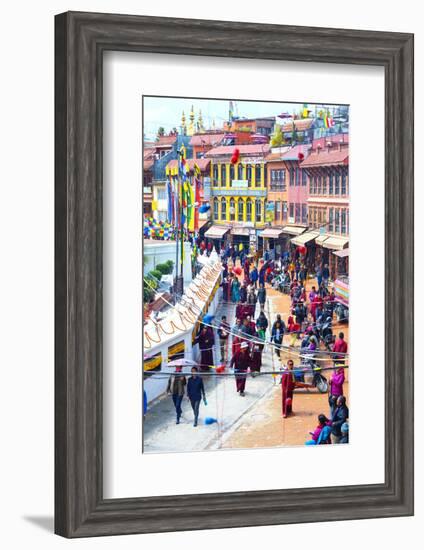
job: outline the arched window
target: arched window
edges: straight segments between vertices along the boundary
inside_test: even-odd
[[[243,217],[244,201],[241,199],[239,199],[238,202],[238,218],[237,218],[239,222],[241,222],[243,221]]]
[[[246,166],[246,178],[248,181],[248,186],[251,187],[252,185],[252,168],[250,164],[249,164],[247,165]]]
[[[237,170],[238,174],[237,179],[242,180],[243,178],[243,165],[240,163],[239,162]]]
[[[232,182],[235,178],[235,169],[234,164],[231,163],[229,168],[230,178],[230,182]]]
[[[214,186],[218,186],[218,166],[219,165],[215,164],[213,166],[213,184]]]
[[[230,221],[235,221],[235,202],[234,198],[231,198],[230,201],[229,213],[230,215]]]
[[[221,220],[226,220],[227,216],[227,204],[225,198],[222,198],[221,201]]]
[[[262,165],[260,164],[256,164],[255,167],[255,182],[256,186],[260,186],[262,173]]]
[[[246,221],[251,222],[252,220],[252,201],[249,197],[246,202]]]
[[[218,211],[219,206],[218,199],[215,197],[213,201],[213,205],[214,219],[217,220],[219,216]]]
[[[256,222],[260,222],[262,221],[261,210],[261,202],[260,200],[256,200],[255,210],[256,214]]]
[[[227,181],[226,174],[226,166],[227,165],[223,164],[221,166],[221,185],[224,186],[226,185],[226,179]]]

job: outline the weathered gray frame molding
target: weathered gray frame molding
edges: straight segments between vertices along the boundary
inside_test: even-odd
[[[413,35],[396,33],[133,16],[70,12],[56,16],[55,191],[55,274],[56,280],[55,399],[55,531],[60,535],[72,537],[248,526],[411,515],[413,508],[413,318]],[[385,243],[386,307],[392,314],[386,317],[385,336],[385,413],[386,417],[385,484],[311,489],[264,491],[104,500],[102,496],[102,55],[105,50],[113,50],[372,65],[385,67]]]

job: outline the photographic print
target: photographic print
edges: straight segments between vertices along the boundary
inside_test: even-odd
[[[143,220],[143,354],[142,377],[143,453],[160,453],[346,444],[349,439],[349,105],[148,96],[143,96]]]

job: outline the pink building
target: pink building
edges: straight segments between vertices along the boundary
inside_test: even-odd
[[[307,144],[304,145],[296,145],[281,157],[286,168],[288,177],[287,194],[288,211],[287,216],[288,225],[300,226],[304,228],[308,227],[308,194],[307,176],[302,167],[302,162],[309,157],[311,145]],[[299,234],[294,229],[292,234]],[[289,233],[289,227],[285,230]]]
[[[343,136],[333,136],[314,141],[310,155],[301,163],[302,169],[307,178],[309,195],[307,200],[309,225],[319,231],[319,236],[314,240],[317,245],[317,261],[328,264],[334,277],[342,271],[347,271],[347,264],[349,236],[349,177],[348,168],[349,162],[348,139]]]

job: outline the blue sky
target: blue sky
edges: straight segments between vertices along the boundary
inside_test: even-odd
[[[181,114],[184,109],[188,125],[188,116],[193,104],[196,118],[201,108],[205,128],[210,128],[214,119],[217,128],[222,127],[223,122],[228,120],[229,100],[155,97],[144,96],[144,132],[148,140],[156,137],[157,129],[162,125],[167,132],[176,126],[179,131],[181,122]],[[251,117],[274,116],[283,112],[295,113],[301,110],[303,104],[295,103],[252,101],[236,101],[237,110],[236,114],[241,117]],[[309,103],[308,108],[315,111],[315,104]],[[318,110],[327,106],[320,103]],[[329,106],[331,112],[334,106]]]

